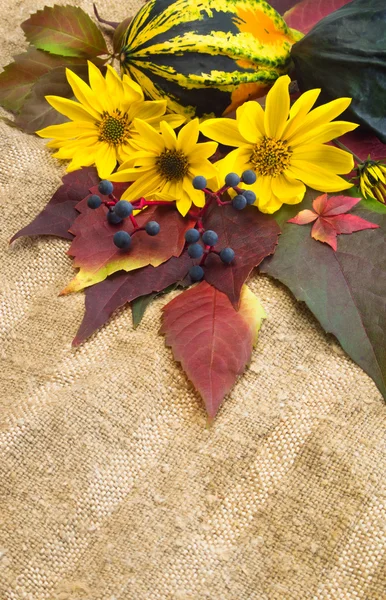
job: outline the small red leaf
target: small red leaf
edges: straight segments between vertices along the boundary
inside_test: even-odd
[[[284,18],[288,26],[300,31],[305,34],[309,32],[319,21],[331,13],[352,1],[350,0],[303,0],[285,13]]]
[[[337,233],[333,225],[326,219],[319,217],[315,222],[313,226],[311,231],[311,235],[315,240],[329,244],[335,252],[337,249]]]
[[[318,196],[313,202],[313,208],[315,212],[319,215],[323,215],[328,201],[328,197],[327,194],[325,194]]]
[[[205,263],[205,277],[206,281],[227,295],[233,304],[237,308],[239,301],[241,289],[252,269],[259,264],[267,256],[274,252],[278,241],[280,229],[273,217],[261,213],[254,207],[247,207],[242,211],[238,211],[230,205],[218,206],[214,204],[209,209],[203,220],[204,227],[208,230],[213,230],[218,234],[219,240],[214,249],[219,252],[226,247],[231,247],[235,252],[235,259],[228,265],[223,263],[217,255],[210,253]]]
[[[349,211],[350,210],[361,201],[361,198],[355,198],[343,196],[331,196],[328,200],[322,213],[324,217],[331,217],[336,215],[340,215]]]
[[[231,389],[238,375],[242,374],[250,359],[264,313],[254,294],[245,286],[242,291],[239,312],[235,310],[226,295],[220,292],[206,282],[202,282],[189,290],[182,293],[165,306],[161,331],[166,337],[166,344],[172,347],[175,359],[181,363],[190,380],[203,398],[210,419],[214,418],[224,397]]]
[[[28,225],[20,230],[12,237],[11,242],[23,236],[38,235],[53,235],[72,240],[74,236],[69,231],[69,230],[79,215],[75,207],[82,199],[89,195],[90,187],[94,186],[99,180],[95,167],[87,167],[67,174],[62,178],[63,184],[55,193],[41,213]]]
[[[312,211],[307,209],[307,210],[300,211],[294,218],[288,220],[289,223],[294,223],[300,225],[302,225],[310,223],[316,220],[318,216]]]
[[[300,225],[304,225],[311,222],[316,219],[311,231],[311,235],[314,239],[329,244],[336,252],[337,248],[337,234],[348,234],[367,229],[373,229],[379,226],[356,216],[347,214],[347,211],[351,209],[360,202],[361,198],[356,198],[341,196],[335,196],[328,198],[327,193],[319,196],[313,201],[312,205],[315,212],[308,210],[303,210],[296,216],[287,222]]]
[[[379,227],[379,225],[370,222],[358,216],[349,214],[345,214],[343,215],[339,215],[326,218],[334,228],[338,234],[350,234],[355,232],[364,230],[369,229],[375,229]]]

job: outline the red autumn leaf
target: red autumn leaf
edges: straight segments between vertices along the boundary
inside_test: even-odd
[[[218,234],[219,240],[214,250],[219,251],[226,247],[231,247],[235,252],[235,259],[228,265],[223,263],[217,255],[210,253],[205,263],[205,277],[206,281],[227,295],[236,309],[239,302],[241,289],[247,278],[254,267],[260,264],[263,259],[274,252],[278,241],[280,229],[273,217],[261,213],[254,207],[248,206],[242,211],[235,210],[231,205],[219,206],[214,204],[209,209],[203,220],[204,227],[208,230],[213,230]]]
[[[80,214],[70,230],[75,236],[68,254],[74,257],[74,266],[80,268],[79,272],[60,294],[65,294],[77,291],[100,282],[110,275],[118,271],[123,270],[128,272],[149,265],[158,266],[173,256],[180,256],[185,244],[184,235],[185,231],[193,225],[192,221],[181,216],[173,204],[165,206],[151,206],[144,210],[135,217],[140,228],[144,227],[148,221],[157,221],[161,228],[159,235],[153,237],[148,235],[145,231],[140,231],[133,236],[132,245],[128,251],[123,251],[117,248],[113,241],[113,236],[117,231],[122,230],[132,234],[134,227],[129,217],[117,225],[110,225],[106,219],[107,209],[105,205],[93,210],[87,207],[87,197],[76,207]],[[114,186],[114,192],[118,189]]]
[[[335,252],[337,249],[337,235],[342,234],[349,234],[368,229],[374,229],[379,227],[378,225],[370,222],[358,216],[345,214],[360,202],[361,198],[356,198],[341,196],[334,196],[329,199],[326,193],[317,197],[313,202],[313,211],[307,209],[299,212],[298,215],[287,222],[302,225],[315,221],[311,231],[311,235],[314,239],[329,244]]]
[[[213,419],[224,397],[231,389],[238,375],[242,374],[251,357],[252,350],[257,338],[257,334],[265,314],[257,299],[245,285],[242,291],[239,311],[235,310],[226,295],[220,292],[206,282],[201,283],[182,293],[166,305],[163,310],[163,322],[161,331],[166,337],[166,344],[172,347],[174,358],[180,362],[187,375],[204,400],[209,419]]]
[[[79,345],[107,321],[115,310],[139,297],[155,292],[159,292],[180,280],[184,279],[193,263],[186,251],[179,257],[173,257],[157,267],[149,266],[130,272],[119,272],[107,278],[103,281],[85,289],[85,315],[73,342],[74,347]]]
[[[290,9],[284,14],[284,18],[288,26],[297,30],[305,34],[309,32],[319,21],[331,13],[352,1],[350,0],[303,0]]]
[[[95,167],[87,167],[67,174],[62,178],[63,184],[56,192],[43,210],[31,223],[20,230],[12,237],[11,242],[23,236],[38,235],[53,235],[67,239],[73,239],[73,235],[68,231],[74,222],[79,215],[75,207],[82,199],[89,195],[90,187],[94,186],[99,180]]]

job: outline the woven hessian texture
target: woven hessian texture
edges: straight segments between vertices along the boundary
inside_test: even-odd
[[[51,238],[24,238],[8,246],[11,235],[30,221],[44,206],[58,186],[65,167],[56,163],[42,141],[0,123],[1,256],[0,260],[1,402],[0,446],[0,600],[385,600],[385,557],[386,523],[385,457],[386,406],[373,383],[321,329],[313,317],[283,287],[268,278],[254,276],[249,283],[268,312],[251,364],[225,401],[212,428],[207,429],[203,404],[159,335],[161,308],[171,296],[154,301],[137,330],[132,330],[130,308],[118,312],[106,326],[76,351],[70,345],[82,318],[84,295],[57,296],[73,275],[67,242]],[[26,47],[19,24],[45,2],[1,0],[1,66]],[[97,2],[101,16],[119,21],[137,8],[132,3]],[[82,0],[79,5],[92,15],[92,2]]]

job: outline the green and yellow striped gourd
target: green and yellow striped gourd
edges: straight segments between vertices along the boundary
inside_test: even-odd
[[[279,76],[288,72],[290,65],[290,52],[292,45],[303,36],[288,27],[282,17],[264,0],[151,0],[143,6],[130,23],[124,35],[120,58],[122,70],[139,83],[148,99],[158,100],[167,97],[170,111],[184,113],[189,117],[211,115],[225,115],[247,100],[264,95],[269,87]]]

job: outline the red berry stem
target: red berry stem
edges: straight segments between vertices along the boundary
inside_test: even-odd
[[[203,266],[205,263],[207,257],[209,253],[212,249],[214,247],[208,246],[210,245],[205,245],[204,253],[199,264],[199,266]]]
[[[129,217],[135,229],[139,229],[139,226],[137,221],[133,215],[130,215]]]

